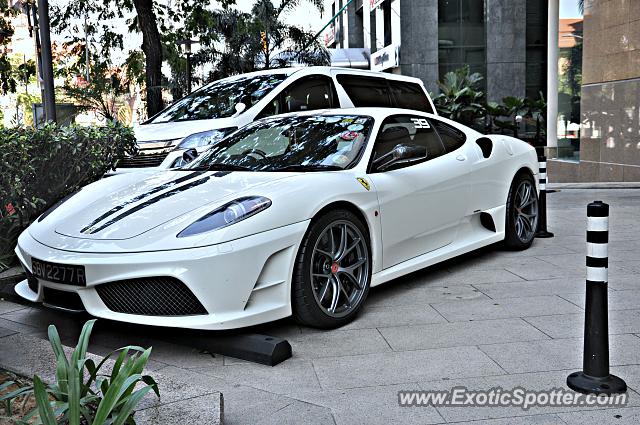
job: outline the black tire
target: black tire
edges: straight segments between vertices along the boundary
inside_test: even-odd
[[[533,242],[537,228],[538,218],[538,195],[533,177],[527,173],[519,173],[514,179],[511,185],[508,196],[506,207],[506,222],[504,243],[507,248],[513,250],[523,250],[529,248]],[[519,209],[516,204],[522,200],[522,189],[524,185],[530,189],[531,204]],[[534,214],[536,215],[527,222],[522,216]],[[523,229],[527,230],[525,233]]]
[[[371,280],[371,253],[368,229],[357,216],[348,210],[338,209],[322,215],[312,221],[298,251],[292,282],[292,303],[294,319],[300,323],[314,328],[330,329],[342,326],[352,321],[357,315],[367,296]],[[345,247],[354,246],[351,250],[342,249],[349,253],[339,261],[329,256],[334,250],[328,249],[321,254],[320,248],[325,247],[330,235],[336,235],[336,229],[340,232],[344,225],[346,242],[352,236],[351,243],[345,243]],[[337,304],[332,314],[331,310],[333,303],[327,308],[321,305],[323,301],[317,301],[320,297],[326,302],[326,296],[330,295],[333,301],[335,287],[345,288],[345,292],[337,290],[338,295],[337,302],[345,301],[340,307],[346,310],[338,313]],[[336,270],[342,270],[343,266],[353,266],[360,262],[366,255],[366,263],[357,268],[357,279],[352,280],[341,271],[334,272],[334,264]],[[326,284],[323,276],[311,275],[320,271],[327,273]],[[335,277],[341,286],[333,286]],[[348,298],[344,295],[348,292],[352,295]],[[361,285],[361,289],[356,286],[358,281]],[[327,263],[332,263],[327,271]]]

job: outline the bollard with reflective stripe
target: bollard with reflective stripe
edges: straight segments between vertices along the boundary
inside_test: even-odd
[[[535,236],[537,238],[550,238],[555,235],[547,230],[546,203],[546,185],[547,181],[546,162],[546,156],[538,156],[539,164],[539,186],[540,190],[539,201],[539,208],[537,228]]]
[[[586,290],[583,371],[573,373],[567,377],[567,385],[573,390],[584,393],[601,394],[608,394],[625,392],[627,388],[626,383],[620,378],[609,373],[608,316],[607,294],[608,280],[608,227],[609,205],[598,200],[588,205],[587,210],[588,219],[587,228],[587,248],[586,265],[587,269]]]

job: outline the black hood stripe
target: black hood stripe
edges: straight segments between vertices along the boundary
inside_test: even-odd
[[[114,207],[94,220],[81,230],[81,233],[83,233],[111,215],[123,209],[130,204],[137,202],[163,190],[167,189],[171,187],[198,176],[204,173],[204,171],[199,171],[190,173],[175,180],[170,181],[155,187],[146,192],[136,196]]]
[[[128,216],[137,212],[143,209],[164,199],[206,183],[210,179],[210,175],[201,179],[192,182],[171,190],[148,200],[130,209],[96,228],[87,228],[87,234],[94,234],[106,228]]]

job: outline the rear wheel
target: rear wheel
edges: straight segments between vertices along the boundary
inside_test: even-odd
[[[297,321],[308,326],[327,329],[341,326],[354,319],[367,296],[371,278],[371,258],[367,228],[356,215],[346,210],[336,210],[322,216],[312,222],[299,250],[293,277],[293,290],[292,299],[294,316]]]
[[[535,184],[532,176],[528,174],[522,173],[517,176],[512,183],[507,200],[506,211],[506,224],[505,245],[509,248],[519,250],[527,249],[532,243],[537,229],[538,219],[538,196]]]

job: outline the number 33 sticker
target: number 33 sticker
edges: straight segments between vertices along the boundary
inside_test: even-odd
[[[411,118],[411,120],[414,124],[417,129],[427,128],[427,129],[431,128],[429,123],[427,119],[421,118]]]

